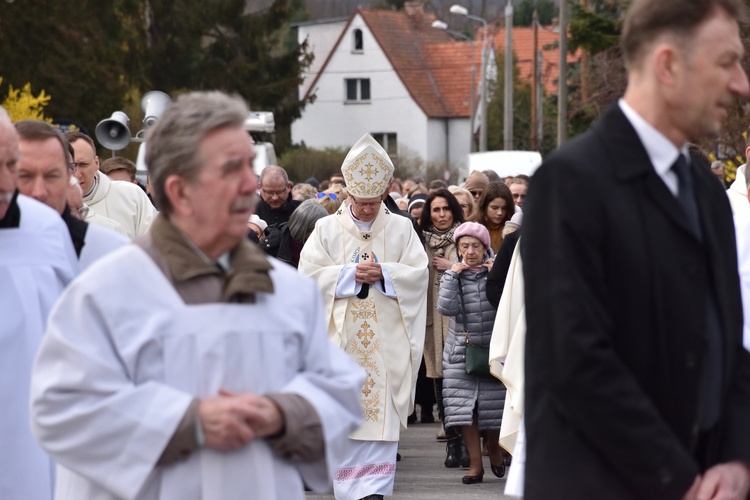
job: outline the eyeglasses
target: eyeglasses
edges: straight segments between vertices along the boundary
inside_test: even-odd
[[[321,192],[316,195],[317,200],[318,199],[322,199],[326,197],[327,197],[333,200],[338,200],[338,196],[334,193],[329,193]]]
[[[73,161],[75,162],[70,162],[68,165],[71,172],[74,173],[77,171],[78,167],[78,162]]]
[[[480,197],[482,195],[482,191],[470,191],[473,197]]]
[[[353,197],[350,194],[349,199],[351,199],[352,203],[363,208],[374,208],[380,205],[382,201],[372,202],[362,202],[358,201]]]
[[[261,188],[261,191],[265,194],[270,197],[276,196],[280,198],[284,196],[287,192],[287,190],[285,189],[278,191],[270,191],[263,188]]]

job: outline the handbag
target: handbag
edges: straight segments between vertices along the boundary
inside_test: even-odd
[[[482,346],[471,343],[469,339],[469,334],[466,321],[466,313],[461,280],[458,276],[459,293],[461,304],[461,314],[463,321],[463,326],[465,349],[465,369],[467,374],[479,377],[492,377],[489,366],[489,347]]]

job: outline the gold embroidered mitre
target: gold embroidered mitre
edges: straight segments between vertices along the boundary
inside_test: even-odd
[[[344,160],[341,170],[345,180],[348,191],[357,198],[373,198],[378,197],[385,193],[394,171],[394,167],[387,153],[369,134],[365,134],[351,149]]]

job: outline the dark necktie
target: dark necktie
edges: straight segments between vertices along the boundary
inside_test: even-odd
[[[700,405],[698,418],[701,429],[705,430],[714,426],[718,420],[720,413],[722,392],[721,388],[722,366],[723,366],[721,324],[713,287],[712,284],[706,292],[706,348],[703,372],[698,390],[700,395]],[[689,223],[695,235],[702,240],[702,231],[690,167],[684,154],[680,154],[672,167],[678,178],[678,190],[677,198],[686,215]]]
[[[702,234],[698,211],[693,185],[693,181],[689,165],[684,155],[680,153],[671,168],[678,177],[678,190],[677,199],[687,217],[689,223],[695,234],[700,238]]]

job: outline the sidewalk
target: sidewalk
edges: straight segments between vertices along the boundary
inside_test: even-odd
[[[458,499],[512,499],[502,494],[505,486],[505,479],[498,479],[491,472],[488,458],[484,457],[485,474],[483,483],[472,485],[463,485],[461,479],[466,472],[463,468],[446,469],[443,464],[445,457],[445,443],[436,441],[435,437],[440,424],[417,424],[411,425],[401,435],[399,449],[402,459],[397,465],[396,479],[393,498],[413,500]],[[332,500],[334,496],[307,494],[307,500]]]

